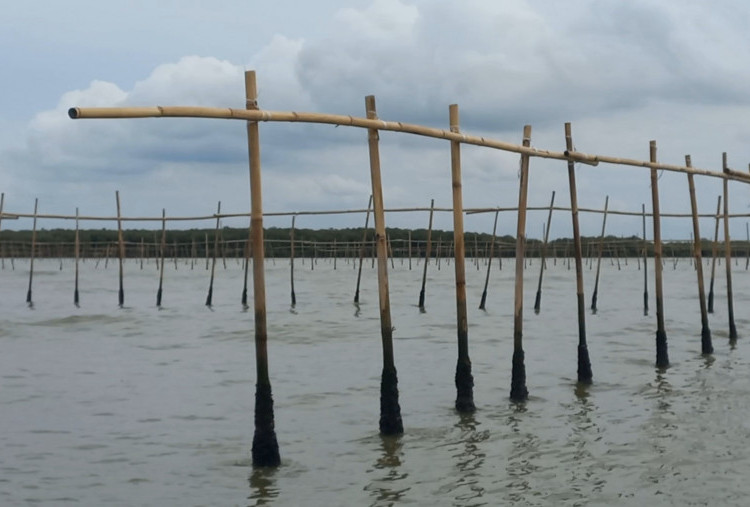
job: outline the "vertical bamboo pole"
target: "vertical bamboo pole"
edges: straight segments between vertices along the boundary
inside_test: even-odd
[[[140,248],[140,269],[143,270],[144,259],[145,251],[144,239],[141,235]]]
[[[694,177],[692,173],[687,174],[691,204],[693,231],[693,253],[698,281],[699,303],[701,315],[701,342],[703,354],[710,354],[713,352],[711,332],[709,327],[702,266],[701,238],[699,227],[697,204],[695,190]],[[690,155],[685,155],[686,167],[691,167],[691,159]]]
[[[514,349],[512,361],[512,375],[510,397],[511,401],[520,402],[525,401],[528,397],[522,336],[523,332],[523,284],[526,219],[528,185],[529,155],[521,154],[521,161],[517,225],[515,271],[514,318]],[[531,125],[525,125],[523,133],[523,146],[528,147],[531,141]]]
[[[412,245],[411,234],[411,230],[409,230],[408,233],[408,256],[409,262],[408,260],[409,270],[413,269],[412,268]]]
[[[733,302],[731,263],[731,244],[729,228],[728,182],[727,178],[723,178],[724,212],[724,218],[723,222],[724,226],[725,256],[726,281],[727,287],[727,299],[729,327],[729,336],[730,340],[736,340],[738,336],[735,324]],[[727,164],[727,155],[724,151],[722,158],[723,170],[726,174],[729,170]]]
[[[386,234],[383,197],[381,181],[379,150],[379,134],[377,129],[368,129],[368,140],[373,203],[374,207],[375,235],[378,265],[378,278],[381,330],[383,353],[383,367],[381,381],[380,410],[380,417],[379,426],[381,434],[390,435],[403,433],[403,425],[400,411],[397,372],[395,366],[392,335],[393,329],[390,310],[388,276]],[[367,96],[365,100],[367,119],[377,119],[375,100],[374,96]]]
[[[173,253],[174,267],[176,271],[178,268],[178,256],[179,252],[177,240],[175,239],[173,242]]]
[[[36,247],[36,234],[37,220],[38,202],[38,198],[35,198],[34,213],[33,218],[32,239],[30,255],[30,262],[29,281],[27,293],[26,301],[29,307],[33,307],[32,296],[32,287],[33,275],[34,263]]]
[[[394,262],[392,246],[390,238],[390,234],[387,237],[387,247],[388,257],[390,258],[391,266],[392,269],[395,269]]]
[[[605,199],[605,204],[603,216],[602,230],[601,231],[598,248],[597,262],[597,266],[595,278],[595,284],[592,298],[591,309],[594,314],[597,310],[598,289],[600,274],[601,260],[602,256],[605,233],[606,221],[608,209],[608,194]]]
[[[721,202],[722,196],[719,194],[717,201],[717,208],[715,220],[715,229],[714,240],[712,246],[712,262],[709,293],[708,298],[708,313],[713,313],[714,307],[714,287],[716,263],[717,258],[718,242],[719,225],[721,209]]]
[[[277,466],[281,463],[275,429],[272,393],[268,365],[267,342],[266,305],[265,297],[263,220],[260,147],[258,123],[247,121],[247,129],[249,160],[251,203],[251,227],[253,262],[253,286],[257,381],[255,401],[255,430],[252,447],[252,460],[254,466]],[[247,71],[245,75],[246,97],[246,109],[258,109],[255,71]]]
[[[643,235],[643,260],[644,282],[643,302],[644,304],[644,316],[648,316],[648,286],[647,263],[647,256],[648,252],[646,236],[646,221],[645,204],[642,204],[642,213]]]
[[[157,292],[156,306],[160,308],[161,306],[163,290],[164,264],[166,245],[166,219],[165,210],[163,207],[162,212],[162,232],[160,246],[160,269],[159,284]]]
[[[332,254],[333,260],[333,269],[336,270],[337,268],[337,259],[338,255],[337,248],[337,241],[335,237],[333,240]]]
[[[663,285],[662,274],[663,268],[659,202],[657,169],[654,167],[650,168],[651,174],[652,203],[654,236],[654,248],[656,308],[657,318],[656,347],[656,366],[660,368],[665,368],[669,366],[667,339],[664,320],[663,293]],[[653,164],[657,162],[657,152],[656,141],[650,141],[650,160]]]
[[[291,295],[291,306],[294,308],[296,305],[296,296],[294,286],[294,239],[295,225],[296,215],[292,215],[292,222],[290,232],[290,273]]]
[[[473,257],[475,266],[477,270],[478,272],[479,270],[479,262],[478,241],[478,235],[476,232],[474,235],[474,246]],[[493,241],[493,245],[494,247],[494,243]],[[491,262],[491,257],[490,260]]]
[[[125,250],[122,227],[121,212],[119,191],[116,191],[117,218],[118,226],[118,249],[119,271],[119,287],[118,300],[120,308],[124,306],[124,270],[123,266],[125,254]]]
[[[371,194],[368,201],[368,204],[362,242],[360,250],[358,273],[354,301],[355,304],[359,304],[360,286],[362,270],[362,266],[365,252],[365,247],[367,239],[367,232],[369,221],[369,217],[371,205],[372,205],[373,197]]]
[[[438,241],[435,252],[436,260],[436,264],[438,271],[440,271],[441,263],[441,254],[442,236],[442,232],[438,237]]]
[[[579,339],[577,349],[577,378],[579,382],[588,384],[592,382],[593,374],[587,345],[583,275],[582,249],[579,222],[579,216],[574,162],[570,158],[567,162],[570,196],[572,225],[573,229],[574,250],[576,274],[576,290]],[[570,123],[565,123],[566,150],[570,151],[574,150]]]
[[[208,270],[209,268],[209,251],[210,253],[209,246],[209,242],[208,235],[206,232],[205,237],[205,255],[206,265],[205,269]]]
[[[419,298],[419,302],[418,307],[424,311],[426,278],[427,274],[427,267],[429,262],[431,246],[431,240],[434,206],[434,199],[431,199],[429,222],[426,241],[424,260],[422,283]]]
[[[246,242],[244,254],[245,259],[243,289],[241,299],[241,303],[242,307],[246,310],[248,307],[248,293],[247,289],[248,283],[248,273],[249,269],[250,257],[251,230],[251,226],[249,223],[248,230],[248,239]]]
[[[452,140],[450,144],[451,158],[452,192],[454,237],[454,246],[457,322],[457,333],[458,355],[455,377],[455,383],[457,390],[457,397],[455,403],[456,410],[463,413],[475,412],[473,393],[474,380],[472,375],[468,344],[468,326],[466,293],[465,248],[461,168],[460,142]],[[457,104],[449,105],[449,119],[451,132],[459,133],[459,112]]]
[[[481,298],[479,308],[481,310],[485,310],[486,299],[492,261],[494,253],[494,247],[496,235],[496,229],[498,218],[499,210],[496,210],[494,220],[492,237],[492,241],[489,248],[489,258],[485,280],[483,292]],[[475,236],[475,245],[476,243],[476,234]],[[475,251],[476,253],[476,246]]]
[[[545,267],[547,247],[550,227],[555,195],[555,191],[553,190],[550,204],[547,223],[544,232],[544,238],[540,255],[541,255],[540,272],[537,291],[535,301],[534,310],[537,315],[540,311],[541,299],[542,290],[541,292],[543,276]]]
[[[75,269],[74,292],[74,306],[79,307],[80,300],[79,295],[79,264],[80,250],[79,227],[79,210],[80,209],[76,208],[75,235],[74,245],[75,253]]]
[[[214,242],[214,246],[211,265],[210,283],[205,305],[211,308],[212,304],[213,286],[214,280],[216,263],[219,246],[219,230],[221,207],[221,203],[219,200],[217,209]]]

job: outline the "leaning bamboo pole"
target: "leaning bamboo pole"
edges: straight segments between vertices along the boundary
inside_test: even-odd
[[[213,287],[215,274],[215,270],[219,245],[219,231],[220,219],[218,216],[221,210],[221,203],[219,200],[217,210],[217,214],[214,237],[214,245],[211,266],[210,280],[208,292],[205,304],[205,306],[211,307],[212,305]]]
[[[79,264],[80,250],[79,227],[79,223],[76,219],[75,226],[75,237],[74,241],[75,257],[75,267],[74,290],[74,306],[79,307],[80,300],[79,295]],[[76,214],[77,216],[79,211],[76,207]]]
[[[291,306],[293,309],[296,305],[296,296],[294,286],[294,239],[295,225],[296,215],[292,217],[290,233],[290,275],[291,297]]]
[[[658,181],[657,168],[651,167],[652,210],[653,214],[654,243],[655,285],[657,322],[656,343],[656,366],[663,369],[669,365],[667,342],[664,319],[662,270],[663,272],[661,233],[659,206]],[[656,163],[657,154],[656,141],[650,141],[650,158],[652,162]]]
[[[598,289],[602,256],[603,250],[608,205],[608,194],[605,198],[605,202],[603,219],[601,232],[599,241],[597,259],[597,263],[594,288],[592,298],[591,309],[593,313],[596,313],[597,309]]]
[[[725,260],[727,295],[729,330],[729,336],[730,340],[735,340],[738,336],[735,324],[732,285],[731,260],[731,245],[729,229],[729,218],[728,213],[729,209],[728,200],[728,180],[723,180],[724,210],[724,217],[723,221],[724,229],[725,253]],[[722,165],[725,172],[728,171],[727,162],[727,155],[725,151],[722,155]]]
[[[422,282],[419,296],[418,305],[421,310],[424,310],[426,281],[427,273],[427,267],[429,262],[431,246],[431,240],[434,205],[434,199],[431,199],[430,211],[428,228],[426,242],[424,260]]]
[[[368,140],[375,233],[377,256],[380,317],[383,354],[383,367],[381,379],[380,404],[380,419],[379,423],[380,433],[386,435],[391,435],[404,433],[399,402],[397,371],[395,365],[393,345],[393,328],[391,319],[389,293],[388,277],[386,233],[379,151],[379,134],[377,129],[368,129]],[[365,102],[367,117],[373,119],[377,118],[375,96],[366,96]]]
[[[166,247],[166,219],[165,221],[166,213],[164,207],[162,210],[162,215],[163,219],[162,224],[162,231],[160,245],[160,265],[159,284],[157,292],[156,305],[159,309],[161,307],[163,288],[164,266],[165,255]]]
[[[691,208],[693,215],[693,236],[694,240],[693,249],[698,285],[699,304],[701,316],[701,342],[702,354],[711,354],[713,351],[711,332],[709,326],[703,275],[701,244],[701,239],[699,225],[697,204],[695,190],[694,177],[691,173],[687,175],[688,180]],[[691,166],[691,161],[690,155],[685,155],[686,166]]]
[[[35,198],[34,213],[33,225],[32,232],[32,238],[30,256],[30,260],[29,281],[26,299],[26,303],[31,307],[33,307],[32,296],[32,287],[34,264],[36,245],[37,219],[36,215],[38,210],[38,198]]]
[[[721,201],[722,197],[720,194],[717,199],[717,208],[715,218],[715,229],[714,240],[712,244],[712,258],[710,282],[708,301],[708,313],[713,313],[714,307],[714,287],[716,264],[717,258],[719,226],[721,215]]]
[[[118,249],[119,271],[119,283],[118,302],[120,307],[123,307],[124,303],[124,269],[123,265],[124,263],[125,251],[122,226],[119,190],[116,193],[116,199],[118,223]]]
[[[648,316],[648,286],[647,263],[647,257],[648,249],[647,251],[646,228],[646,219],[645,204],[642,204],[642,215],[643,237],[643,254],[644,288],[643,296],[644,312],[644,316]]]
[[[366,214],[366,219],[363,233],[363,237],[359,257],[359,264],[357,280],[354,299],[354,304],[359,304],[360,287],[362,270],[363,261],[365,252],[365,248],[367,237],[367,232],[369,221],[370,210],[372,203],[373,197],[374,196],[370,195]]]
[[[543,275],[545,268],[545,261],[546,257],[550,226],[555,196],[555,190],[552,194],[547,222],[544,231],[544,236],[543,243],[541,247],[541,254],[540,271],[537,290],[534,307],[534,311],[538,314],[540,311],[541,303],[542,287]]]
[[[481,310],[485,310],[486,299],[491,267],[493,259],[494,253],[494,248],[496,236],[496,230],[498,218],[498,212],[495,213],[493,226],[492,241],[489,248],[489,257],[483,292],[481,298],[479,308]],[[476,251],[476,245],[477,237],[475,234],[475,253]],[[476,258],[478,262],[478,254]]]

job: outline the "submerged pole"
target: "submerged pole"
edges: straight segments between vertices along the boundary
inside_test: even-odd
[[[358,271],[356,287],[354,299],[354,303],[357,304],[359,303],[360,288],[361,277],[362,271],[362,267],[365,251],[365,247],[367,239],[367,232],[369,221],[370,209],[372,204],[373,198],[371,194],[368,201],[368,204],[362,242],[360,250]]]
[[[665,368],[669,365],[667,341],[667,337],[665,329],[663,299],[663,287],[662,274],[663,268],[659,202],[657,169],[652,166],[650,170],[651,176],[652,202],[654,237],[654,258],[655,270],[657,327],[656,338],[656,366],[660,368]],[[656,141],[650,141],[650,160],[653,164],[657,162],[657,152]]]
[[[701,244],[701,239],[699,227],[697,204],[695,190],[694,177],[692,173],[687,174],[691,204],[693,231],[693,254],[698,282],[699,304],[701,316],[701,344],[702,354],[711,354],[713,350],[711,332],[709,326],[703,276]],[[689,154],[685,156],[686,167],[691,167],[691,158]]]
[[[719,194],[717,201],[717,208],[715,220],[715,229],[714,240],[712,246],[712,263],[710,281],[708,300],[708,313],[713,313],[714,307],[714,287],[716,263],[717,257],[718,243],[719,225],[721,209],[721,202],[722,196]]]
[[[156,305],[157,307],[161,307],[163,288],[164,266],[165,255],[166,245],[166,217],[165,210],[163,207],[162,212],[162,232],[160,246],[160,269],[159,284],[157,292]],[[176,252],[175,255],[176,258]]]
[[[30,255],[30,262],[29,281],[27,293],[26,301],[29,307],[33,307],[32,296],[32,288],[33,274],[36,244],[37,210],[38,212],[38,198],[35,198],[34,213],[33,218],[32,239]]]
[[[473,387],[474,383],[468,347],[468,326],[466,293],[465,248],[461,170],[460,142],[452,140],[450,144],[451,150],[452,199],[453,205],[454,245],[457,324],[458,357],[455,376],[455,383],[457,390],[457,397],[455,403],[456,410],[463,413],[475,412],[475,406],[473,396]],[[457,104],[449,105],[449,119],[451,132],[459,133],[459,112]]]
[[[577,349],[577,377],[579,383],[591,383],[593,376],[587,344],[585,316],[585,307],[583,277],[582,247],[581,242],[575,173],[575,163],[572,159],[567,160],[573,233],[576,276],[576,286],[578,329],[579,339]],[[566,150],[573,151],[573,143],[570,123],[565,123]]]
[[[597,309],[598,289],[600,273],[601,261],[602,256],[605,233],[606,222],[608,209],[608,194],[605,198],[605,204],[604,208],[602,228],[599,241],[597,260],[597,264],[594,289],[592,297],[591,309],[593,313],[596,313]]]
[[[550,204],[547,223],[544,232],[544,238],[540,254],[541,258],[540,267],[540,271],[536,296],[535,301],[534,310],[536,314],[540,313],[543,275],[545,267],[546,254],[550,227],[555,197],[555,192],[553,190]]]
[[[431,199],[429,222],[427,234],[424,261],[422,281],[418,305],[421,310],[424,310],[425,296],[425,291],[427,272],[427,266],[429,262],[431,246],[431,238],[434,207],[434,199]]]
[[[124,302],[124,270],[123,266],[125,254],[125,250],[122,227],[121,212],[119,190],[116,193],[117,216],[118,228],[118,249],[119,271],[119,289],[118,298],[119,306],[123,308]]]
[[[484,286],[479,307],[480,310],[485,310],[485,306],[488,286],[490,276],[490,272],[493,259],[494,251],[494,247],[496,235],[496,229],[498,218],[499,210],[496,210],[494,219],[492,239],[489,250],[489,258],[485,280]],[[476,251],[476,234],[475,236],[475,253]]]
[[[731,261],[731,245],[729,227],[728,182],[728,179],[723,178],[724,212],[724,218],[723,222],[724,226],[725,256],[726,281],[727,287],[727,299],[729,327],[729,336],[730,340],[736,340],[738,336],[735,324],[734,316],[732,284]],[[723,170],[726,174],[729,170],[727,164],[727,155],[724,151],[722,158]]]
[[[294,239],[295,225],[296,215],[292,215],[292,222],[290,232],[290,273],[291,295],[291,305],[293,309],[296,305],[296,296],[294,286]]]
[[[280,462],[279,449],[275,431],[272,391],[269,375],[267,345],[266,303],[265,298],[263,220],[260,147],[258,122],[247,121],[247,130],[249,160],[251,203],[251,226],[253,265],[253,285],[256,362],[257,377],[255,399],[255,429],[252,447],[252,458],[253,466],[278,466]],[[245,71],[246,109],[258,109],[255,71]]]
[[[375,235],[377,255],[379,298],[382,344],[383,352],[383,367],[381,379],[380,408],[380,419],[379,423],[380,433],[384,435],[394,435],[403,433],[403,426],[399,402],[398,383],[397,372],[395,366],[393,346],[393,329],[390,310],[388,277],[386,232],[379,152],[379,134],[377,129],[368,129],[368,141],[372,190],[372,198],[374,207]],[[367,96],[365,100],[367,119],[377,119],[375,100],[375,96]]]
[[[528,391],[526,385],[526,378],[524,354],[522,338],[523,324],[523,281],[525,242],[526,216],[528,185],[529,154],[521,154],[521,161],[517,225],[515,271],[514,322],[512,373],[510,400],[517,402],[522,402],[528,399]],[[523,147],[530,147],[531,126],[526,124],[523,133]]]
[[[79,263],[80,251],[79,228],[79,209],[76,207],[75,234],[74,246],[75,252],[75,269],[74,292],[74,306],[79,307],[80,300],[79,295]]]
[[[219,250],[219,230],[221,207],[221,203],[219,200],[217,209],[213,252],[211,266],[210,282],[207,296],[205,306],[211,307],[212,303],[213,287],[218,248]]]

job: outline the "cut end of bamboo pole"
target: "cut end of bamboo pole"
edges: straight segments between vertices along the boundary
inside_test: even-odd
[[[252,462],[254,467],[274,467],[280,465],[280,459],[279,448],[275,431],[273,403],[271,388],[270,384],[256,384],[255,405],[255,430],[252,447]]]
[[[380,406],[381,410],[379,423],[380,433],[383,435],[398,435],[403,433],[403,424],[400,412],[397,372],[395,367],[383,367],[381,382],[381,387]]]
[[[76,119],[80,118],[80,112],[78,108],[76,107],[72,107],[74,108],[69,108],[68,113],[69,118],[72,119]]]

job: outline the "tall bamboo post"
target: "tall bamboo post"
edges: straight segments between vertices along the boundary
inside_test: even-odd
[[[485,280],[483,292],[481,298],[479,308],[481,310],[485,310],[486,299],[490,274],[491,267],[494,253],[494,247],[496,235],[496,229],[498,218],[499,210],[496,210],[494,220],[492,237],[492,241],[489,248],[489,258]],[[476,244],[476,234],[475,236],[475,246]],[[475,253],[476,251],[476,245],[475,247]]]
[[[701,315],[701,342],[703,354],[710,354],[713,352],[711,332],[709,326],[703,276],[701,244],[701,239],[699,227],[697,203],[696,199],[694,179],[693,174],[687,173],[691,205],[694,243],[693,246],[693,253],[698,281],[699,303]],[[690,155],[685,155],[686,166],[691,168],[691,159]]]
[[[354,303],[357,304],[359,303],[360,288],[361,277],[362,271],[362,267],[365,251],[365,247],[367,239],[367,232],[369,221],[369,217],[371,205],[372,205],[373,197],[371,194],[368,201],[368,204],[362,242],[360,250],[358,271],[356,287],[354,299]]]
[[[567,162],[569,185],[575,261],[578,328],[579,339],[577,349],[577,377],[579,383],[591,383],[593,376],[587,344],[583,276],[582,246],[581,241],[575,172],[575,162],[569,158]],[[574,150],[570,123],[565,123],[566,148],[570,153]]]
[[[713,314],[714,306],[714,287],[716,263],[717,258],[718,242],[719,225],[721,209],[721,202],[722,196],[719,194],[717,201],[717,208],[715,220],[715,229],[714,240],[712,246],[712,259],[710,285],[708,299],[708,312]]]
[[[553,190],[550,204],[547,223],[544,232],[544,238],[540,254],[541,258],[539,279],[538,282],[538,286],[535,301],[534,310],[537,315],[540,311],[543,275],[545,267],[547,247],[549,234],[550,226],[554,203],[555,193]]]
[[[124,266],[123,268],[125,254],[125,250],[122,227],[121,212],[119,189],[116,193],[117,216],[118,228],[118,249],[119,271],[119,289],[118,298],[119,306],[123,308],[124,302]]]
[[[29,307],[33,307],[32,296],[32,287],[34,263],[36,247],[36,232],[37,222],[38,202],[38,198],[35,198],[34,212],[33,219],[32,238],[30,256],[30,262],[29,281],[27,293],[26,301]]]
[[[383,351],[383,367],[381,381],[380,410],[380,417],[379,426],[381,434],[391,435],[404,433],[399,403],[398,382],[394,358],[391,315],[390,310],[388,277],[386,233],[383,196],[382,190],[379,151],[379,134],[377,129],[368,129],[368,141],[375,227],[376,231],[375,237],[377,252],[379,299],[382,343]],[[377,119],[375,100],[374,96],[367,96],[365,100],[367,119]]]
[[[528,186],[529,154],[521,154],[521,161],[517,225],[515,271],[514,320],[514,349],[512,361],[512,375],[510,397],[512,401],[520,402],[525,401],[528,397],[522,336],[523,332],[523,283],[526,219]],[[531,125],[525,125],[523,133],[523,146],[528,147],[531,141]]]
[[[212,304],[213,286],[217,256],[219,245],[219,231],[221,207],[221,203],[219,200],[217,209],[214,242],[214,246],[211,265],[210,283],[205,305],[211,308]]]
[[[643,261],[644,283],[643,301],[644,305],[644,316],[648,316],[648,286],[647,263],[647,255],[648,253],[646,235],[646,219],[645,204],[642,204],[642,214],[643,236]]]
[[[729,227],[728,183],[728,178],[723,178],[724,212],[724,218],[723,222],[724,226],[725,256],[726,281],[727,289],[728,321],[729,319],[729,336],[730,340],[736,340],[738,336],[735,324],[733,302],[731,263],[731,245]],[[727,155],[725,151],[722,155],[722,164],[724,173],[728,173],[729,169],[727,165]]]
[[[654,250],[656,307],[657,319],[656,346],[656,367],[663,368],[669,366],[667,339],[664,320],[663,291],[662,270],[663,272],[661,235],[657,169],[651,166],[651,179],[653,222],[654,234]],[[656,141],[650,141],[650,161],[655,164],[657,161],[657,152]]]
[[[277,466],[281,463],[275,429],[272,393],[268,365],[267,342],[266,305],[265,297],[263,219],[259,130],[257,122],[247,121],[247,129],[249,160],[251,203],[251,227],[253,262],[253,289],[257,379],[255,401],[255,430],[252,447],[252,460],[254,466]],[[245,71],[246,109],[258,109],[255,71]]]
[[[468,345],[468,324],[466,294],[465,248],[461,168],[460,141],[450,141],[451,161],[452,191],[454,238],[454,256],[456,295],[458,357],[455,376],[455,383],[457,390],[457,397],[455,403],[456,410],[463,413],[475,412],[475,406],[473,396],[473,380]],[[457,104],[449,105],[449,112],[450,132],[459,133],[459,112]]]
[[[431,199],[429,222],[426,241],[424,260],[423,272],[421,288],[419,296],[419,303],[418,305],[421,310],[424,310],[425,296],[425,291],[427,272],[427,267],[429,262],[431,246],[431,240],[434,206],[434,199]]]
[[[163,288],[164,266],[165,255],[166,245],[166,217],[165,210],[163,207],[162,212],[162,232],[160,246],[160,269],[159,284],[157,292],[156,305],[157,307],[161,307]],[[175,255],[176,258],[176,252]]]
[[[74,248],[75,250],[75,269],[74,292],[74,306],[79,307],[80,300],[79,295],[79,264],[80,250],[79,227],[79,209],[76,207],[75,232]]]
[[[296,215],[292,215],[292,222],[290,232],[290,273],[291,295],[291,305],[293,309],[296,305],[296,296],[294,286],[294,239],[295,225]]]
[[[598,288],[600,275],[601,261],[603,249],[607,214],[608,210],[608,195],[605,199],[602,228],[599,241],[597,260],[597,264],[594,289],[592,297],[591,309],[594,314],[597,310]]]

